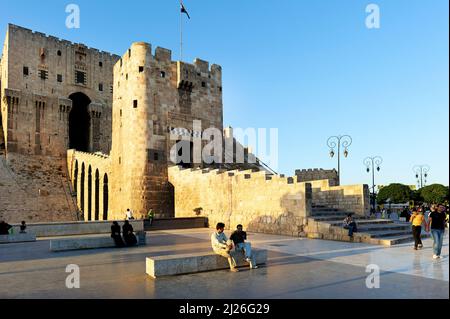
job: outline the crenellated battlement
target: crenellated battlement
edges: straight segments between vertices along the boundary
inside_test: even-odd
[[[121,69],[126,68],[130,62],[136,63],[136,59],[141,60],[146,63],[140,63],[145,67],[154,67],[158,65],[163,65],[167,70],[167,65],[174,67],[176,71],[176,78],[177,88],[182,88],[190,90],[194,87],[203,88],[213,88],[218,89],[221,93],[222,71],[221,66],[214,64],[210,65],[208,61],[197,58],[191,63],[172,60],[172,51],[168,49],[157,46],[153,52],[151,43],[141,42],[135,42],[130,47],[122,56],[116,64],[115,68],[118,73]],[[131,72],[138,72],[135,69]],[[138,56],[134,53],[138,51]]]
[[[77,43],[62,39],[59,38],[52,35],[48,35],[44,33],[35,31],[16,25],[12,24],[8,24],[8,32],[11,34],[16,33],[20,33],[26,36],[31,37],[35,40],[44,40],[47,42],[52,42],[55,44],[66,47],[77,46],[84,49],[96,54],[111,58],[112,59],[119,59],[121,56],[108,52],[99,50],[95,48],[89,47],[82,43]]]
[[[220,177],[222,176],[226,178],[235,179],[236,181],[255,180],[263,180],[267,182],[291,185],[305,183],[299,179],[295,176],[289,177],[282,175],[276,175],[270,174],[265,171],[255,171],[255,169],[243,169],[245,170],[237,169],[230,170],[224,169],[216,169],[188,168],[184,168],[174,165],[176,166],[169,167],[169,175],[174,174],[181,176],[188,181],[191,178],[198,178],[202,176],[207,178],[212,177],[210,178]]]

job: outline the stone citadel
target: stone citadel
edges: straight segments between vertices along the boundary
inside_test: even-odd
[[[132,209],[138,219],[145,217],[150,209],[159,217],[193,216],[201,214],[212,221],[221,220],[232,226],[241,223],[253,230],[294,235],[304,231],[304,225],[313,204],[347,209],[362,215],[368,211],[368,189],[366,185],[339,186],[336,170],[298,170],[292,178],[277,174],[263,165],[249,150],[234,139],[232,129],[223,126],[222,71],[221,66],[196,58],[192,64],[172,60],[171,51],[142,42],[133,43],[122,57],[9,24],[7,30],[0,66],[1,129],[0,138],[2,157],[0,169],[3,187],[8,188],[9,195],[3,195],[0,213],[6,218],[15,219],[14,211],[26,206],[20,218],[31,216],[40,221],[65,220],[101,220],[122,219],[127,208]],[[224,141],[231,139],[234,159],[240,149],[245,154],[243,163],[203,163],[182,162],[177,165],[168,160],[175,144],[178,151],[185,144],[192,151],[193,141],[202,135],[202,130],[211,127],[220,129]],[[201,131],[193,126],[194,121],[201,121]],[[39,218],[43,211],[49,212],[45,218]],[[51,213],[58,208],[61,213],[57,216]],[[36,199],[29,203],[28,196]]]

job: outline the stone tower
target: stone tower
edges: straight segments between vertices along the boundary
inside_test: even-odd
[[[151,208],[159,217],[174,216],[173,187],[168,180],[168,166],[173,165],[170,159],[170,151],[177,141],[183,140],[190,142],[194,136],[203,133],[194,130],[193,120],[201,121],[201,130],[214,127],[222,131],[223,127],[221,67],[217,65],[209,66],[208,62],[197,59],[191,64],[171,60],[171,51],[157,47],[153,56],[150,43],[138,42],[133,44],[117,63],[114,68],[114,80],[112,142],[111,156],[112,192],[111,204],[113,212],[122,215],[127,208],[132,209],[137,218],[144,217]]]

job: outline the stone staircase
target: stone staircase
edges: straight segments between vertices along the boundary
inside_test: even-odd
[[[332,240],[360,242],[389,246],[407,242],[412,242],[413,238],[411,230],[411,224],[407,222],[401,222],[388,219],[371,219],[354,214],[353,216],[358,226],[358,232],[354,234],[353,239],[348,236],[348,231],[342,227],[342,222],[349,212],[322,206],[313,206],[312,211],[312,215],[308,219],[308,237]],[[429,234],[422,232],[422,238],[429,237]]]

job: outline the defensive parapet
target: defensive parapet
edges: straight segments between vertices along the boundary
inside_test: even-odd
[[[29,29],[10,23],[8,26],[8,33],[14,33],[19,36],[27,37],[31,37],[35,41],[43,43],[45,42],[48,46],[53,44],[57,45],[61,47],[70,47],[76,45],[86,50],[89,50],[98,55],[105,57],[111,58],[116,60],[120,58],[118,55],[96,49],[96,48],[89,47],[82,43],[77,43],[66,40],[50,35],[41,32],[33,31]]]
[[[300,169],[296,170],[295,173],[296,176],[298,181],[303,182],[313,181],[318,180],[329,180],[331,186],[335,186],[339,185],[338,175],[336,170],[335,169],[327,170],[315,168],[313,169],[304,169],[300,170]]]

